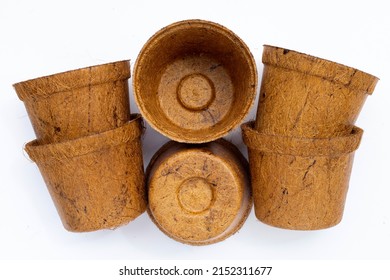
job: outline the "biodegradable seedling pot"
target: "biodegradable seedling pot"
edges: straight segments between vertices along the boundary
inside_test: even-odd
[[[260,133],[253,129],[253,122],[242,125],[244,143],[248,146],[255,209],[255,213],[258,219],[267,224],[282,228],[300,230],[313,230],[331,227],[337,224],[341,221],[349,184],[349,180],[353,162],[354,152],[359,146],[363,131],[356,127],[342,136],[327,138],[301,138],[278,136]]]
[[[143,130],[141,117],[137,114],[131,121],[119,128],[105,132],[64,142],[45,145],[40,145],[38,141],[32,141],[26,145],[25,149],[32,160],[38,165],[65,228],[70,231],[81,232],[110,228],[114,228],[129,222],[145,211],[146,207],[146,196],[144,188],[144,175],[140,137]]]
[[[242,40],[236,36],[233,32],[218,24],[200,20],[186,20],[167,26],[150,38],[141,51],[134,66],[133,84],[136,101],[143,115],[153,128],[168,137],[179,142],[196,143],[203,143],[217,139],[225,135],[242,121],[248,112],[255,98],[257,83],[257,72],[255,62],[248,48]]]
[[[129,61],[121,61],[112,63],[89,67],[57,74],[17,83],[14,87],[19,97],[24,103],[38,140],[42,144],[60,142],[114,129],[128,123],[130,116],[128,89],[128,79],[130,75]]]
[[[200,145],[192,145],[179,143],[171,141],[162,147],[154,156],[147,169],[147,179],[149,206],[148,211],[151,218],[163,233],[180,242],[193,245],[205,245],[222,241],[239,230],[245,221],[251,209],[252,201],[248,170],[248,163],[235,146],[225,140],[221,139],[214,142]]]
[[[298,137],[315,138],[339,136],[351,131],[368,94],[373,93],[378,78],[353,68],[290,50],[265,45],[262,58],[264,66],[259,103],[255,125],[255,129],[263,133]]]

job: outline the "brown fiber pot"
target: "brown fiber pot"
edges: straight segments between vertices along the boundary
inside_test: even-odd
[[[252,206],[252,200],[248,170],[248,163],[235,146],[225,140],[221,139],[214,142],[198,145],[183,144],[171,141],[164,145],[154,156],[147,169],[147,180],[149,204],[148,212],[151,218],[161,231],[170,237],[180,242],[192,245],[205,245],[222,241],[239,230],[249,214]]]
[[[26,144],[25,149],[32,160],[36,162],[44,179],[65,228],[70,231],[81,232],[110,228],[114,228],[130,222],[146,210],[146,196],[144,188],[144,175],[140,137],[143,131],[142,119],[139,115],[135,115],[133,120],[118,128],[106,132],[59,143],[44,145],[39,145],[36,140]]]
[[[257,78],[257,72],[254,59],[245,43],[231,31],[216,23],[200,20],[188,20],[174,23],[164,28],[151,37],[140,52],[134,67],[133,87],[137,104],[144,117],[152,127],[169,138],[179,142],[194,143],[203,143],[218,139],[240,124],[248,112],[256,96]]]
[[[260,133],[253,129],[254,123],[250,122],[242,125],[244,143],[248,146],[255,209],[255,213],[258,219],[267,224],[281,228],[301,230],[313,230],[326,228],[336,225],[341,221],[353,162],[354,152],[359,146],[363,131],[356,127],[342,136],[327,138],[299,138],[278,136]]]
[[[264,66],[257,117],[254,128],[263,133],[297,137],[316,138],[324,138],[342,135],[351,131],[368,94],[373,93],[378,78],[353,68],[290,50],[265,45],[262,58]]]
[[[13,84],[18,96],[24,103],[35,132],[38,141],[43,144],[65,141],[117,128],[127,123],[130,118],[128,83],[130,72],[129,61],[121,61],[112,63],[89,67],[48,76]]]

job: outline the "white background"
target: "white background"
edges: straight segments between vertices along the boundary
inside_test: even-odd
[[[242,1],[113,1],[31,1],[1,0],[0,5],[0,242],[0,259],[234,259],[390,259],[390,209],[389,160],[390,84],[389,80],[390,44],[390,19],[387,1]],[[118,60],[131,59],[133,66],[138,53],[148,38],[161,28],[175,21],[192,18],[211,20],[229,28],[246,42],[256,59],[260,80],[263,67],[261,62],[262,44],[268,44],[284,47],[335,61],[368,72],[381,78],[373,95],[369,96],[356,124],[365,130],[362,143],[356,155],[343,221],[338,226],[326,230],[307,232],[282,230],[265,225],[258,221],[252,212],[242,229],[228,240],[209,246],[194,247],[175,242],[161,233],[145,213],[129,224],[113,231],[107,230],[90,233],[71,233],[64,230],[36,165],[27,159],[22,150],[23,145],[35,137],[23,104],[18,98],[12,87],[13,83],[54,73]],[[167,140],[148,127],[144,140],[145,166],[153,154]],[[240,135],[237,130],[225,138],[234,142],[246,154]],[[130,89],[131,112],[138,111]],[[247,119],[253,119],[257,105],[256,101]]]

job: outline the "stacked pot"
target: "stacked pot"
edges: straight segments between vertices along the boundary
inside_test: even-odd
[[[354,124],[368,94],[372,93],[378,80],[376,77],[355,69],[329,61],[286,49],[269,46],[264,46],[263,58],[264,68],[256,121],[242,125],[244,142],[248,145],[256,217],[267,224],[283,228],[305,230],[321,229],[333,226],[340,222],[343,212],[353,160],[354,152],[359,145],[363,131]]]
[[[39,168],[65,228],[70,231],[82,232],[108,228],[114,228],[127,223],[146,211],[146,197],[144,189],[144,176],[140,138],[143,131],[142,120],[139,115],[131,115],[129,107],[128,82],[130,75],[129,60],[75,70],[39,78],[15,84],[14,87],[19,97],[24,103],[38,139],[26,144],[25,149],[32,160],[36,162]]]
[[[251,210],[253,193],[256,217],[265,223],[287,229],[311,230],[331,227],[341,221],[355,151],[359,146],[363,131],[354,124],[368,94],[372,94],[378,78],[346,66],[286,49],[269,46],[264,47],[263,57],[264,69],[256,120],[242,125],[243,139],[249,150],[249,164],[236,147],[222,138],[243,121],[255,99],[257,84],[256,64],[247,46],[236,34],[219,24],[200,20],[188,20],[172,24],[159,31],[147,41],[135,62],[133,84],[135,99],[142,114],[152,127],[172,140],[160,148],[147,167],[145,180],[140,139],[143,129],[141,115],[130,114],[128,83],[130,75],[129,60],[85,68],[22,82],[14,85],[20,99],[24,102],[38,139],[27,144],[25,148],[31,159],[37,163],[66,229],[81,232],[116,227],[127,223],[145,211],[148,203],[148,214],[161,231],[175,240],[192,245],[205,245],[223,240],[236,232],[243,225]]]

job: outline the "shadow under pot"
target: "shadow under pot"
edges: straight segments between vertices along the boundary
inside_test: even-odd
[[[67,230],[75,232],[82,232],[114,228],[126,224],[141,214],[146,210],[146,195],[144,187],[144,175],[141,144],[140,138],[143,131],[141,115],[133,115],[133,119],[119,128],[102,133],[54,144],[41,145],[37,140],[26,144],[25,149],[29,156],[38,166],[64,226]]]
[[[171,141],[164,145],[154,156],[147,169],[147,182],[149,205],[148,211],[151,218],[161,231],[170,237],[180,242],[192,245],[205,245],[215,243],[223,240],[237,232],[242,226],[250,212],[252,205],[252,200],[248,170],[248,163],[235,146],[225,140],[221,139],[214,142],[198,145],[183,144]]]
[[[202,143],[211,141],[222,137],[239,124],[247,114],[254,101],[256,95],[257,79],[256,65],[252,55],[243,41],[231,31],[216,23],[200,20],[188,20],[174,23],[159,31],[149,39],[140,52],[134,67],[133,87],[136,101],[144,118],[149,122],[152,127],[172,140],[189,143]]]

